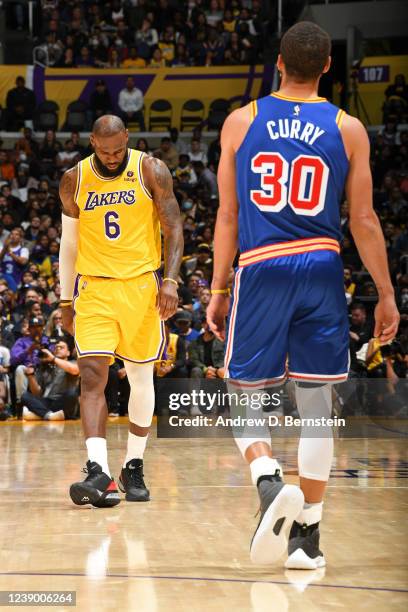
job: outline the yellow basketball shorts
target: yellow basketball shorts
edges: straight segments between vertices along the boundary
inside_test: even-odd
[[[143,364],[159,360],[163,353],[165,342],[164,324],[160,319],[156,303],[159,286],[159,279],[156,272],[148,272],[136,278],[124,280],[81,275],[77,277],[74,295],[74,320],[75,340],[78,357],[95,356],[110,356],[112,364],[115,356],[131,362]]]

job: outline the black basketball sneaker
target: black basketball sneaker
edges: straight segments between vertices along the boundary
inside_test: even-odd
[[[319,548],[319,540],[320,536],[319,529],[319,522],[309,526],[305,524],[302,525],[294,521],[289,535],[288,552],[288,558],[285,564],[286,569],[317,569],[325,566],[326,564],[323,554]]]
[[[274,563],[286,552],[288,531],[294,520],[302,510],[304,502],[304,495],[298,486],[285,484],[282,480],[279,470],[276,470],[274,475],[267,475],[259,477],[257,485],[260,501],[260,520],[251,542],[250,551],[251,562],[258,564],[269,564]]]
[[[87,460],[86,467],[82,471],[88,474],[84,481],[72,484],[70,488],[70,497],[75,504],[80,505],[91,504],[96,507],[112,507],[120,503],[120,496],[115,481],[101,470],[103,469],[98,463]]]
[[[143,478],[143,459],[132,459],[127,463],[125,468],[122,468],[118,483],[119,488],[125,495],[125,499],[128,501],[141,502],[145,502],[150,500],[150,495]]]

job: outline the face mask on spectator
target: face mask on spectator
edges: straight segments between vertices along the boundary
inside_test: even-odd
[[[193,206],[193,203],[191,201],[187,200],[183,202],[182,206],[182,210],[185,211],[191,210]]]

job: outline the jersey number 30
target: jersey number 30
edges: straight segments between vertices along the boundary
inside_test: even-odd
[[[261,175],[261,190],[250,190],[251,201],[261,210],[268,212],[280,212],[288,203],[296,214],[314,216],[323,210],[326,196],[329,168],[320,157],[303,155],[297,157],[289,164],[279,153],[261,152],[251,159],[251,168],[253,172]]]

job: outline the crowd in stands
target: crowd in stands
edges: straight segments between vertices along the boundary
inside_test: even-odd
[[[91,153],[89,146],[75,131],[64,144],[59,141],[55,132],[49,129],[41,139],[28,127],[24,127],[15,145],[8,149],[0,142],[0,301],[1,323],[0,362],[0,418],[22,414],[26,419],[75,417],[78,413],[78,370],[72,338],[66,336],[61,326],[59,271],[59,248],[61,233],[61,221],[58,185],[63,172]],[[156,365],[156,382],[169,378],[223,378],[223,344],[215,338],[206,323],[206,309],[209,302],[213,260],[213,234],[218,204],[218,193],[216,175],[220,154],[219,134],[207,147],[197,126],[190,141],[183,139],[175,127],[153,148],[145,138],[139,138],[134,147],[164,160],[173,175],[175,193],[183,219],[185,250],[180,274],[179,311],[166,325],[168,340],[165,358]],[[340,213],[343,234],[342,247],[345,292],[350,311],[350,328],[351,378],[370,378],[387,379],[395,388],[400,380],[407,377],[408,331],[408,131],[400,129],[391,116],[388,121],[372,139],[372,167],[374,186],[374,206],[383,226],[392,278],[401,315],[401,323],[396,340],[389,346],[381,347],[373,335],[373,312],[377,298],[376,288],[361,263],[349,229],[347,201],[343,202]],[[111,414],[125,414],[129,389],[123,363],[117,362],[111,369],[106,393]]]
[[[82,2],[58,1],[43,4],[41,37],[36,56],[42,64],[58,67],[141,68],[226,65],[253,64],[262,60],[263,43],[268,27],[268,17],[274,13],[267,10],[259,0],[197,0],[186,2],[175,0],[121,0]]]

